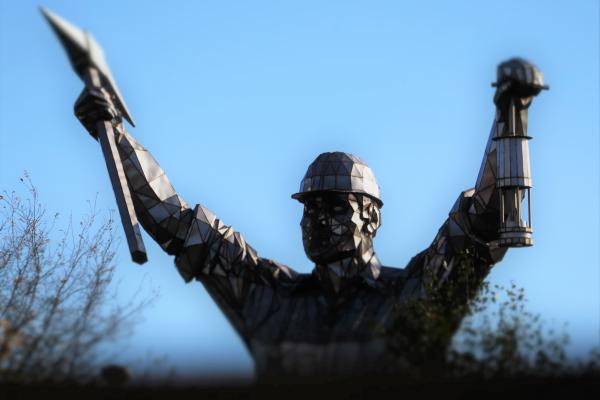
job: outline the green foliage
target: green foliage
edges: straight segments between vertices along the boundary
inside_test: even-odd
[[[600,368],[600,349],[592,349],[587,360],[569,360],[566,353],[569,338],[565,326],[560,333],[546,324],[538,314],[533,313],[526,308],[525,290],[512,283],[507,287],[482,282],[481,274],[477,274],[478,259],[466,253],[461,256],[452,278],[442,283],[431,272],[425,277],[422,298],[411,301],[397,309],[401,316],[393,334],[390,350],[398,359],[396,372],[409,379],[419,380],[442,379],[502,379],[509,378],[556,377],[568,375],[598,375]]]
[[[526,310],[525,290],[513,283],[507,288],[500,285],[491,286],[485,281],[478,296],[471,302],[469,313],[463,322],[446,354],[447,362],[452,368],[453,374],[457,376],[472,376],[486,378],[505,378],[539,376],[547,377],[561,375],[569,372],[566,350],[569,340],[566,332],[557,333],[546,325],[539,315]]]
[[[422,294],[419,298],[410,300],[397,306],[398,317],[396,324],[392,329],[391,339],[388,339],[390,351],[398,357],[398,368],[402,374],[418,378],[422,376],[437,376],[441,374],[446,364],[445,353],[461,320],[469,312],[469,304],[464,299],[471,296],[478,286],[475,281],[475,268],[471,258],[466,253],[463,260],[456,266],[453,279],[446,281],[442,287],[435,274],[430,271],[424,271]]]

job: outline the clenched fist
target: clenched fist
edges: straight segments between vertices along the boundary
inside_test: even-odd
[[[110,121],[114,125],[119,124],[122,120],[121,116],[111,99],[110,95],[105,89],[91,88],[85,88],[75,103],[74,110],[76,116],[84,126],[91,136],[97,139],[97,134],[95,130],[96,123],[99,121]]]
[[[499,64],[497,71],[497,81],[493,84],[497,89],[494,97],[494,101],[497,106],[503,108],[507,105],[511,98],[515,101],[515,105],[519,108],[527,108],[531,103],[533,97],[539,94],[541,90],[549,88],[543,82],[543,74],[536,66],[525,60],[520,58],[514,58]]]

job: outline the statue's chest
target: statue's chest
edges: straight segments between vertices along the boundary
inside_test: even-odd
[[[265,343],[272,343],[289,342],[318,344],[344,341],[361,342],[383,337],[393,324],[397,315],[397,303],[395,297],[376,292],[356,292],[352,297],[343,299],[332,299],[320,294],[311,293],[300,295],[284,296],[273,299],[274,301],[268,312],[263,314],[260,320],[255,319],[255,325],[250,327],[252,339]]]
[[[296,296],[277,299],[278,303],[264,319],[260,325],[253,327],[249,336],[249,348],[256,362],[257,372],[260,376],[270,374],[296,376],[326,375],[355,372],[364,369],[369,372],[388,364],[385,360],[388,355],[387,340],[398,318],[398,311],[395,298],[375,293],[359,293],[350,299],[340,302],[334,302],[322,296]]]

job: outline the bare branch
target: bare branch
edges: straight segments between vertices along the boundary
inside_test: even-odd
[[[99,368],[96,351],[99,344],[129,332],[139,313],[153,301],[154,297],[142,299],[135,298],[124,306],[115,303],[116,294],[111,285],[114,276],[116,243],[113,231],[114,220],[112,213],[101,221],[95,201],[90,203],[89,213],[75,225],[70,218],[65,229],[56,229],[59,215],[48,216],[29,177],[25,175],[22,180],[29,194],[24,201],[14,192],[4,192],[0,197],[0,382],[14,381],[23,382],[58,381],[67,379],[82,380],[97,376]]]

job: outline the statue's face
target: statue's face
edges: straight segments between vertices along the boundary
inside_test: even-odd
[[[301,224],[304,249],[309,259],[316,263],[324,264],[351,256],[358,256],[362,248],[361,243],[370,236],[365,227],[366,221],[361,216],[363,211],[361,201],[353,193],[329,193],[325,192],[308,196],[303,199],[304,209]]]

